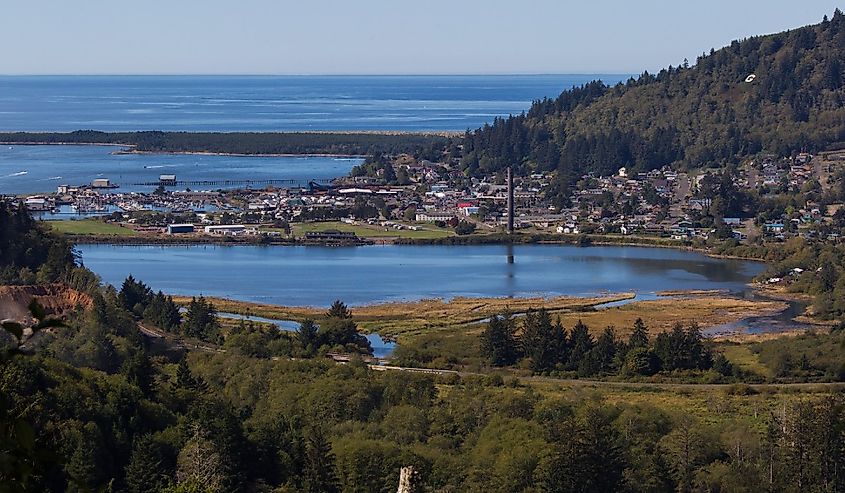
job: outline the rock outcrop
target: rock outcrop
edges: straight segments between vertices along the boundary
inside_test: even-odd
[[[0,286],[0,320],[11,319],[21,322],[29,322],[31,317],[29,312],[28,306],[32,299],[36,299],[44,308],[48,315],[55,316],[60,316],[79,307],[90,309],[93,305],[93,300],[89,295],[78,291],[62,284],[49,284],[47,285],[30,285],[18,286],[14,285]]]

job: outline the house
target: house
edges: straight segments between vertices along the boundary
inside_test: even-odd
[[[784,223],[766,223],[764,226],[764,232],[779,234],[784,232],[785,228]]]
[[[561,226],[557,226],[556,231],[560,234],[578,234],[580,231],[577,225],[573,223],[568,223]]]

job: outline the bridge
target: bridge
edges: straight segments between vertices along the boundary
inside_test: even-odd
[[[166,187],[179,186],[243,186],[286,185],[304,185],[312,183],[323,185],[331,185],[332,179],[303,180],[291,179],[268,179],[266,180],[186,180],[160,181],[132,183],[131,186],[157,186],[162,185]]]

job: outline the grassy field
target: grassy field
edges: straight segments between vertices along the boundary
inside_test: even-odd
[[[634,296],[630,292],[604,297],[587,298],[565,297],[543,298],[470,298],[458,297],[446,302],[439,299],[378,304],[352,308],[353,318],[365,332],[375,332],[392,337],[408,339],[434,331],[445,330],[474,325],[492,316],[503,312],[522,313],[532,308],[545,308],[553,313],[590,310],[592,306],[603,303],[624,300]],[[252,315],[275,319],[300,320],[307,318],[321,319],[326,308],[277,306],[214,298],[213,303],[219,311]],[[176,297],[177,303],[186,303],[190,298]]]
[[[594,332],[601,331],[604,327],[613,326],[622,337],[629,335],[636,318],[643,318],[652,335],[671,329],[677,322],[686,325],[697,323],[703,328],[730,323],[746,317],[775,312],[786,307],[783,303],[774,301],[750,301],[715,295],[693,295],[656,300],[642,301],[612,308],[584,313],[567,313],[560,315],[565,327],[571,327],[580,319]]]
[[[772,371],[760,361],[759,356],[753,352],[748,344],[723,344],[721,348],[726,358],[733,364],[746,371],[765,377],[772,377]]]
[[[612,405],[635,406],[644,409],[655,408],[677,415],[685,414],[693,416],[703,424],[708,425],[743,422],[762,430],[771,411],[786,404],[804,400],[810,395],[832,395],[842,391],[842,386],[811,385],[790,387],[767,386],[757,393],[750,395],[733,391],[742,387],[698,385],[677,385],[657,386],[624,383],[617,385],[563,382],[557,382],[552,379],[530,380],[532,389],[545,395],[578,400],[591,400]]]
[[[452,230],[445,228],[439,228],[432,224],[427,224],[421,227],[422,229],[417,231],[409,230],[398,230],[375,225],[359,224],[353,225],[336,221],[330,222],[296,223],[291,225],[294,236],[301,237],[307,232],[320,232],[328,230],[336,230],[346,232],[353,232],[363,238],[397,238],[420,239],[433,239],[454,236],[455,234]]]
[[[531,309],[545,308],[561,319],[568,330],[580,319],[587,324],[596,338],[606,326],[614,326],[620,337],[627,338],[636,318],[643,318],[652,335],[671,328],[677,321],[686,324],[696,322],[705,327],[736,321],[745,317],[783,308],[780,302],[751,301],[735,299],[713,294],[686,295],[679,298],[634,302],[618,307],[596,310],[594,305],[633,298],[632,293],[621,293],[605,297],[587,298],[561,297],[547,298],[456,298],[446,302],[440,299],[379,304],[352,308],[353,317],[363,332],[380,334],[396,340],[399,344],[397,356],[408,356],[431,367],[472,369],[481,364],[479,338],[488,317],[508,311],[517,315]],[[221,311],[286,320],[320,319],[324,314],[326,308],[306,307],[291,307],[251,303],[222,299],[213,299],[214,306]],[[765,376],[766,367],[759,363],[753,365],[752,355],[736,351],[728,355],[729,359],[744,367]],[[186,303],[188,298],[176,298],[177,302]]]
[[[75,220],[53,221],[45,222],[45,224],[49,224],[53,230],[63,234],[76,235],[96,235],[119,236],[130,236],[139,234],[135,231],[128,228],[94,219],[88,219],[84,220]]]

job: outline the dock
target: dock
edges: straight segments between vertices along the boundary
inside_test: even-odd
[[[131,183],[131,186],[157,186],[161,185],[168,186],[242,186],[265,185],[306,185],[311,182],[326,185],[331,184],[332,179],[305,180],[287,179],[269,179],[267,180],[175,180],[164,182],[160,180],[148,182]]]

